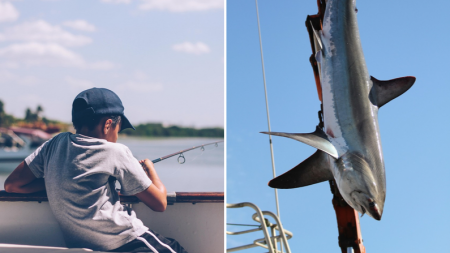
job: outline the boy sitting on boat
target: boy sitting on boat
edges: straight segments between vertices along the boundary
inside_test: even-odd
[[[103,88],[92,88],[77,95],[72,106],[72,121],[77,133],[61,133],[42,145],[14,170],[4,183],[6,192],[29,193],[46,190],[51,209],[62,230],[67,246],[73,248],[88,248],[100,251],[127,252],[186,252],[175,240],[163,237],[148,229],[136,215],[132,209],[121,204],[115,186],[116,179],[121,183],[121,195],[135,195],[152,210],[161,212],[165,210],[167,205],[166,190],[159,178],[151,161],[147,159],[140,161],[134,158],[130,150],[124,145],[116,143],[119,131],[128,128],[134,128],[124,114],[124,108],[120,99],[114,92]]]

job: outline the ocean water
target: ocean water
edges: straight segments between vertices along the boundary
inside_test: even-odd
[[[203,152],[200,148],[184,153],[185,161],[184,165],[177,162],[178,155],[155,164],[155,167],[160,178],[166,187],[168,192],[224,192],[224,144],[220,142],[217,146],[213,145],[205,146]],[[147,138],[125,137],[120,136],[118,142],[129,147],[135,157],[139,160],[147,158],[151,160],[186,149],[191,147],[222,140],[223,139],[201,138]],[[6,167],[0,163],[0,190],[3,190],[3,184],[5,179],[14,168],[9,165]]]

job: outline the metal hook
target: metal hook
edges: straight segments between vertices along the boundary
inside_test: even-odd
[[[200,150],[201,148],[201,151],[204,151],[205,150],[204,146],[201,146]]]
[[[179,157],[178,156],[177,160],[179,164],[184,164],[185,162],[185,158],[182,152]],[[179,159],[182,158],[182,161]]]
[[[324,128],[323,115],[323,104],[321,104],[321,110],[319,111],[318,112],[319,123],[318,126],[321,130],[322,129]]]

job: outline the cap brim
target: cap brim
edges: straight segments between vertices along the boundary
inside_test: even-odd
[[[126,117],[127,116],[123,115],[121,117],[122,122],[121,124],[121,128],[120,132],[121,131],[125,129],[130,128],[134,130],[135,130],[135,129]]]

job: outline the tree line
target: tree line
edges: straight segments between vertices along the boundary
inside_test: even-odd
[[[49,133],[53,133],[58,132],[62,130],[67,131],[70,125],[56,120],[50,120],[43,116],[43,112],[44,110],[42,106],[38,105],[34,111],[30,108],[26,108],[25,113],[25,118],[17,118],[12,115],[6,113],[4,109],[4,104],[2,100],[0,100],[0,127],[4,127],[7,128],[12,126],[16,126],[28,128],[39,129],[43,130]]]
[[[173,126],[165,127],[160,123],[147,123],[145,124],[140,124],[134,127],[137,130],[127,129],[124,130],[120,133],[130,136],[137,136],[160,137],[211,137],[224,138],[224,128],[207,128],[199,129],[187,127]]]
[[[224,128],[207,128],[199,129],[187,127],[173,126],[165,127],[160,123],[147,123],[135,126],[136,130],[126,129],[120,133],[130,136],[164,137],[203,137],[224,138]],[[44,110],[42,106],[38,105],[35,110],[28,108],[26,109],[24,119],[16,118],[12,115],[7,114],[4,110],[4,103],[0,99],[0,127],[4,127],[17,126],[31,128],[38,128],[51,133],[59,131],[67,131],[71,125],[66,123],[48,119],[42,115]]]

